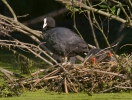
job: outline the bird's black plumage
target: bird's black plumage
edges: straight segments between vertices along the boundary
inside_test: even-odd
[[[43,32],[43,37],[46,42],[46,44],[47,48],[53,52],[54,54],[65,57],[72,57],[80,54],[87,53],[88,51],[88,46],[86,42],[82,39],[75,33],[69,29],[68,28],[60,27],[55,27],[55,22],[53,18],[49,17],[48,17],[44,19],[43,31],[42,34]]]

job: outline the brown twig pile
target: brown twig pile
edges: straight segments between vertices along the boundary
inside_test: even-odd
[[[84,66],[70,65],[51,66],[51,67],[45,69],[41,69],[33,73],[32,73],[30,77],[26,78],[8,71],[5,71],[5,69],[1,69],[1,70],[7,78],[8,80],[8,84],[10,87],[14,87],[19,85],[19,87],[21,87],[24,89],[28,88],[31,90],[36,89],[45,88],[51,91],[62,92],[62,91],[66,93],[71,92],[75,92],[75,93],[83,91],[89,93],[93,93],[111,92],[115,92],[124,91],[132,89],[131,84],[131,70],[127,70],[131,67],[120,67],[116,61],[111,61],[109,62],[99,63],[95,65],[92,65],[87,62]],[[121,56],[120,59],[121,61],[122,59],[122,63],[124,66],[128,66],[130,63],[128,65],[128,59],[125,58]],[[131,56],[129,56],[129,61],[131,61]],[[16,78],[11,77],[11,75],[16,76]]]

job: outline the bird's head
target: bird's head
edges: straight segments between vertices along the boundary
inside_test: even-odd
[[[112,54],[111,51],[107,51],[107,57],[112,58]]]
[[[89,59],[92,61],[90,61],[93,66],[97,61],[96,62],[96,57],[93,56]]]
[[[56,27],[55,26],[55,20],[51,17],[48,17],[44,18],[44,20],[43,29],[47,28],[45,29],[50,28]]]

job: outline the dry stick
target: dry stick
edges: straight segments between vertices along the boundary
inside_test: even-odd
[[[35,76],[35,75],[45,71],[45,69],[39,69],[39,70],[33,73],[31,73],[31,76]]]
[[[23,90],[26,90],[23,83],[21,81],[20,84],[22,86]]]
[[[43,78],[37,80],[34,84],[35,87],[39,82],[43,80],[47,77],[54,75],[60,71],[60,68],[57,68],[57,69],[44,76]]]
[[[0,71],[3,71],[13,76],[14,75],[13,72],[7,70],[1,67],[0,66]]]
[[[14,79],[6,72],[8,71],[6,71],[2,68],[0,66],[0,70],[11,82],[12,84],[14,81]]]
[[[20,77],[24,77],[22,75],[9,71],[6,69],[0,67],[0,71],[4,71],[4,72],[13,76]]]
[[[100,3],[93,5],[92,6],[92,7],[99,6],[105,2],[105,0],[101,0]]]
[[[92,23],[90,15],[90,11],[87,11],[88,18],[89,22],[92,32],[94,40],[95,43],[97,48],[100,48],[96,37],[94,29]]]
[[[43,79],[43,81],[53,79],[61,77],[61,75],[58,75],[49,77]]]
[[[116,88],[127,89],[132,89],[132,87],[126,87],[120,86],[116,86]]]
[[[78,35],[83,39],[82,35],[81,34],[77,28],[77,26],[76,26],[76,21],[75,21],[75,11],[73,10],[73,22],[74,22],[74,25],[73,26],[75,30],[77,31]],[[74,8],[73,8],[74,9]]]
[[[122,23],[127,24],[127,26],[131,26],[132,28],[132,22],[129,22],[129,23],[125,20],[124,19],[119,17],[115,15],[113,15],[109,13],[99,10],[95,8],[90,7],[86,5],[81,2],[76,1],[75,3],[74,1],[74,4],[75,6],[83,8],[87,10],[93,11],[99,14],[103,15],[107,17],[111,17],[109,18],[114,19]],[[57,1],[67,5],[72,6],[72,3],[70,1],[64,0],[55,0]]]
[[[65,93],[68,93],[68,90],[66,77],[64,79],[64,85]]]
[[[67,79],[70,83],[71,87],[72,86],[74,87],[72,88],[75,93],[78,93],[78,90],[77,90],[69,77],[67,77]]]
[[[128,0],[129,3],[132,8],[132,4],[131,0]]]
[[[57,69],[48,74],[44,76],[44,78],[50,76],[54,75],[59,72],[61,68],[57,68]]]
[[[2,68],[0,66],[0,71],[9,79],[11,83],[14,83],[15,82],[15,78],[14,80],[7,72],[9,71],[6,71]],[[8,88],[12,91],[18,96],[20,95],[10,87],[7,85]]]
[[[17,16],[17,18],[26,17],[30,14],[24,14],[26,15]]]
[[[13,16],[15,21],[17,21],[17,18],[13,10],[7,2],[6,0],[2,0],[3,2],[8,8]]]

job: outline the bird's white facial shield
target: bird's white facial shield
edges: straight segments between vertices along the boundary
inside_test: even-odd
[[[48,19],[44,18],[44,22],[43,27],[44,29],[47,25],[47,20]]]

